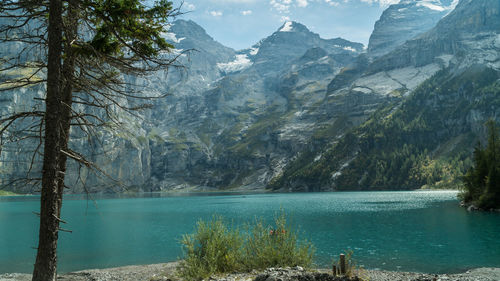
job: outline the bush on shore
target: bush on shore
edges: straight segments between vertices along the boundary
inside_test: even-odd
[[[247,224],[242,232],[239,228],[229,227],[221,216],[215,216],[209,222],[199,221],[195,233],[183,236],[182,243],[184,258],[179,264],[178,273],[184,280],[201,280],[212,275],[231,272],[248,271],[255,269],[263,269],[271,267],[300,266],[308,268],[312,266],[313,262],[314,248],[311,243],[304,240],[299,240],[297,232],[291,228],[283,211],[275,220],[275,226],[271,227],[265,225],[262,219],[256,221],[252,224]]]

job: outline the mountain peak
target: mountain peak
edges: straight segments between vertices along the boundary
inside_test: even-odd
[[[311,32],[306,26],[300,23],[293,21],[287,21],[279,28],[278,32]]]
[[[375,72],[382,69],[385,71],[392,69],[401,68],[409,66],[423,66],[433,63],[438,56],[447,55],[456,56],[464,66],[468,67],[472,64],[485,64],[497,69],[498,54],[497,47],[498,30],[500,30],[500,1],[484,0],[461,0],[453,11],[439,21],[434,28],[420,36],[407,41],[396,49],[382,58],[374,61],[370,67],[370,72]]]
[[[186,20],[180,19],[173,22],[170,27],[169,32],[175,34],[182,34],[183,37],[194,38],[204,38],[213,40],[206,32],[204,28],[199,25],[195,22],[191,20]]]
[[[453,10],[458,2],[458,0],[404,0],[396,4],[391,5],[383,12],[380,18],[375,24],[374,30],[369,41],[368,52],[371,57],[379,57],[390,52],[408,40],[412,39],[430,30],[445,16],[452,10]]]

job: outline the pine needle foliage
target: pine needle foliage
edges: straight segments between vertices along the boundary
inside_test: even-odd
[[[463,201],[466,205],[474,205],[482,209],[493,209],[500,208],[500,140],[499,129],[494,120],[490,120],[486,124],[488,131],[488,142],[485,148],[478,142],[473,154],[474,166],[466,174],[463,178],[464,188],[460,196]]]

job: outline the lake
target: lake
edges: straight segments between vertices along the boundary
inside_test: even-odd
[[[192,232],[198,219],[209,219],[216,213],[237,225],[262,217],[270,223],[282,207],[288,214],[293,225],[299,228],[302,235],[314,244],[317,250],[317,266],[328,267],[331,259],[346,249],[353,249],[356,262],[368,269],[377,269],[439,273],[451,273],[477,267],[500,267],[500,213],[468,212],[460,208],[454,191],[416,191],[412,192],[349,192],[327,193],[255,194],[205,194],[181,195],[149,194],[131,198],[122,195],[98,197],[88,201],[85,196],[66,196],[63,204],[62,219],[68,222],[62,228],[69,229],[72,233],[61,232],[59,247],[59,273],[92,268],[102,268],[136,264],[162,263],[176,260],[182,254],[179,242],[183,234]],[[38,230],[38,218],[33,212],[39,211],[39,197],[35,196],[20,197],[0,197],[0,273],[18,272],[27,273],[31,272],[35,260]]]

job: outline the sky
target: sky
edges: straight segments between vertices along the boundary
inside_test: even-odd
[[[210,36],[222,44],[237,50],[248,48],[277,30],[286,21],[296,21],[302,23],[312,31],[319,34],[323,38],[327,39],[339,37],[352,41],[367,44],[375,23],[388,5],[399,2],[399,0],[184,0],[181,11],[185,12],[179,19],[191,19],[204,28]],[[174,0],[174,6],[178,6],[183,0]]]

